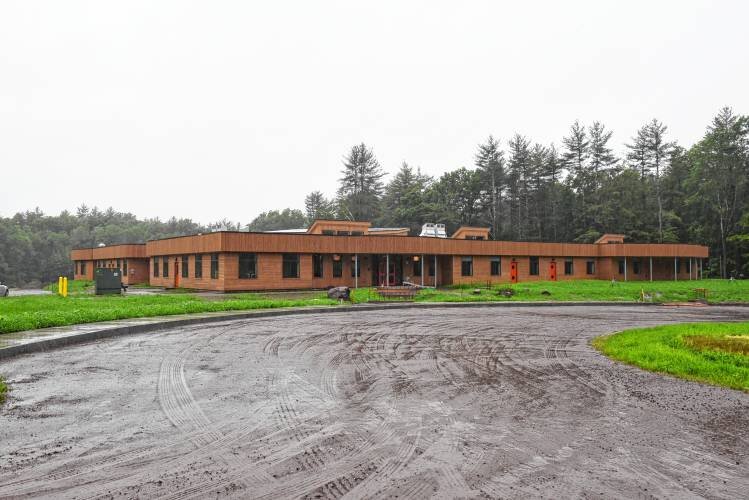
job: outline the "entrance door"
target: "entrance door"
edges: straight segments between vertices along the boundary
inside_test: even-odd
[[[557,272],[556,263],[557,262],[554,261],[550,262],[549,270],[550,280],[555,281],[557,280]]]
[[[511,282],[513,283],[517,283],[518,281],[518,265],[517,263],[514,259],[511,263],[511,270],[510,268],[511,276]]]

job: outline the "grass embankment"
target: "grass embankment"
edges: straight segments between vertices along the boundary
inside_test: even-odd
[[[269,298],[256,294],[232,294],[210,299],[188,294],[162,295],[97,296],[80,293],[65,298],[54,295],[15,297],[0,300],[0,333],[5,333],[56,326],[61,326],[102,321],[168,315],[222,311],[261,309],[307,306],[334,305],[338,302],[327,298],[323,292],[312,298],[297,299]]]
[[[594,339],[593,344],[598,350],[611,358],[655,372],[664,373],[691,380],[698,381],[745,391],[749,391],[749,321],[738,323],[703,323],[672,325],[628,330],[618,333]]]
[[[598,301],[637,302],[644,290],[646,301],[657,303],[686,301],[698,298],[694,288],[708,288],[708,299],[709,303],[749,302],[749,280],[732,281],[707,279],[688,281],[634,281],[613,283],[603,280],[583,280],[522,282],[514,285],[506,284],[487,286],[485,282],[437,289],[423,289],[414,300],[418,302],[471,302],[500,301]],[[373,289],[365,288],[353,291],[353,302],[366,302],[374,300],[381,300]],[[512,295],[508,297],[501,295],[502,290],[512,290]],[[481,291],[478,295],[472,292],[477,289]]]

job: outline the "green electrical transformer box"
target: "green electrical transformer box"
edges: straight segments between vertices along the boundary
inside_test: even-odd
[[[97,268],[95,271],[95,295],[116,294],[121,294],[122,290],[122,273],[120,269],[114,268]]]

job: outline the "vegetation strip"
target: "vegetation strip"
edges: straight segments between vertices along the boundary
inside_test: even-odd
[[[693,323],[633,329],[594,339],[593,346],[611,358],[655,372],[668,374],[682,378],[745,391],[749,392],[749,322],[738,322],[734,323]]]
[[[71,281],[70,297],[64,298],[55,295],[12,297],[0,300],[0,333],[6,333],[43,328],[114,320],[196,313],[310,306],[332,306],[339,303],[327,298],[324,292],[309,293],[269,294],[250,293],[203,296],[187,293],[178,293],[114,296],[93,296],[90,292],[91,282]],[[576,280],[553,282],[532,282],[487,287],[481,284],[440,289],[422,289],[414,299],[417,302],[472,302],[529,302],[540,301],[563,302],[611,302],[634,303],[644,297],[653,303],[682,302],[696,298],[695,287],[707,288],[710,303],[749,302],[749,281],[708,280],[673,282],[623,282],[613,283],[597,280]],[[383,300],[373,288],[361,288],[352,291],[352,303],[365,303]]]

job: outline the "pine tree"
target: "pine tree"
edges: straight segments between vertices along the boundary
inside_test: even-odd
[[[427,203],[426,191],[432,181],[431,177],[423,174],[419,168],[415,171],[404,161],[402,166],[386,187],[382,203],[384,209],[380,222],[386,226],[408,227],[415,232],[424,222],[430,210]]]
[[[344,160],[344,169],[340,172],[344,175],[339,179],[338,199],[339,213],[342,218],[353,220],[374,220],[380,213],[380,202],[383,190],[383,184],[382,179],[385,174],[371,149],[362,143],[352,147],[350,152]]]
[[[529,209],[529,182],[531,166],[529,140],[516,133],[508,143],[509,152],[508,171],[508,204],[510,208],[511,232],[513,238],[523,240],[527,234],[527,216]]]
[[[305,212],[308,222],[311,223],[315,220],[320,219],[331,219],[335,217],[335,207],[333,202],[327,199],[321,191],[313,191],[305,197]]]
[[[506,188],[504,152],[499,148],[499,141],[490,135],[486,142],[479,145],[475,160],[484,188],[482,192],[482,198],[483,204],[487,209],[491,226],[492,238],[496,240],[502,238],[502,212],[503,194]]]
[[[598,187],[600,180],[600,174],[608,171],[616,165],[618,160],[609,147],[608,143],[614,132],[606,130],[604,125],[600,122],[596,121],[588,130],[589,137],[590,167],[594,176],[596,177],[596,187]]]

